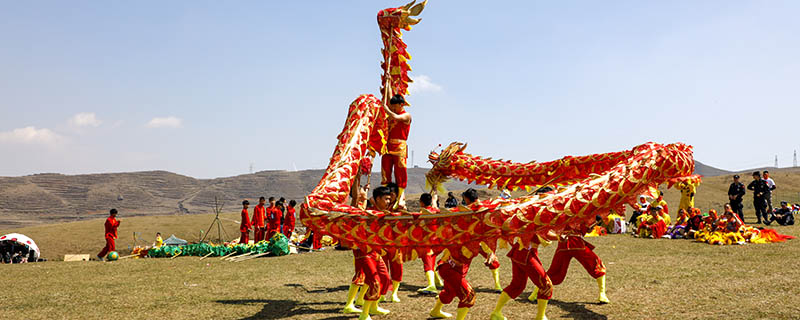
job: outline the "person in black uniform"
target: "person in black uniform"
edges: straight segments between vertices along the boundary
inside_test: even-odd
[[[767,197],[770,192],[769,187],[765,181],[761,179],[761,174],[757,171],[753,173],[753,181],[748,185],[747,189],[753,191],[754,199],[754,205],[758,222],[756,223],[761,224],[762,222],[762,216],[765,221],[769,218],[767,214]]]
[[[733,175],[733,183],[731,183],[728,192],[730,202],[729,203],[734,212],[738,215],[740,220],[744,223],[743,210],[742,212],[743,206],[742,202],[744,196],[746,192],[745,186],[739,181],[740,175]]]

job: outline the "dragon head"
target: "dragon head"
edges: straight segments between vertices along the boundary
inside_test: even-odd
[[[425,7],[427,0],[416,4],[416,0],[415,0],[401,7],[384,9],[379,12],[378,17],[380,23],[386,23],[381,27],[392,28],[398,28],[406,30],[410,30],[411,26],[415,25],[421,21],[421,18],[413,18],[419,15]]]

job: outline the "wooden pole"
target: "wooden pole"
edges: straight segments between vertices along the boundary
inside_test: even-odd
[[[254,255],[249,256],[245,258],[236,260],[232,262],[239,262],[248,260],[257,258],[263,256],[267,255],[270,253],[268,252],[264,253],[262,253]]]
[[[222,257],[219,259],[221,260],[225,259],[235,254],[236,254],[236,252],[233,252],[229,253],[229,254]]]
[[[215,253],[211,252],[207,254],[200,259],[201,260],[202,260],[212,255],[213,254]]]

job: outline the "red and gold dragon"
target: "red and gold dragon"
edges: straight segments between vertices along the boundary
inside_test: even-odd
[[[500,198],[481,201],[467,208],[435,214],[416,214],[367,210],[352,206],[348,202],[352,186],[357,183],[360,172],[371,172],[373,153],[383,153],[385,141],[386,117],[383,111],[383,100],[366,93],[352,102],[329,164],[320,182],[307,197],[299,212],[302,223],[316,232],[328,235],[348,246],[370,250],[395,249],[405,257],[414,258],[431,250],[435,252],[456,248],[477,253],[482,242],[494,247],[498,240],[530,242],[549,240],[567,230],[577,230],[594,223],[597,215],[607,215],[609,211],[635,201],[638,195],[650,192],[661,183],[691,176],[694,170],[692,147],[681,143],[669,144],[646,143],[624,151],[575,157],[569,156],[556,161],[521,163],[483,158],[464,153],[465,145],[455,142],[438,153],[432,152],[429,158],[433,166],[427,175],[428,181],[435,185],[450,177],[500,189],[527,189],[543,186],[555,186],[554,190],[507,200]],[[419,22],[415,17],[424,9],[425,3],[411,3],[402,7],[381,10],[377,15],[384,46],[382,52],[384,69],[382,95],[385,100],[389,88],[395,93],[406,94],[410,80],[408,76],[410,56],[402,39],[402,31]]]

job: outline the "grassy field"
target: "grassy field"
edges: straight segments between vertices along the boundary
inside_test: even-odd
[[[327,250],[322,252],[261,259],[232,263],[213,258],[180,257],[176,259],[130,259],[113,262],[51,262],[22,265],[3,265],[3,286],[14,290],[6,290],[0,308],[0,319],[78,318],[85,319],[105,318],[246,319],[355,319],[336,312],[341,308],[352,272],[352,257],[350,252]],[[748,319],[781,319],[796,318],[800,308],[795,302],[800,290],[800,244],[797,240],[776,244],[719,247],[683,240],[653,240],[633,238],[625,235],[612,235],[588,240],[598,246],[596,251],[608,268],[608,295],[612,302],[608,305],[595,305],[596,285],[577,262],[573,262],[565,282],[557,287],[548,311],[549,319],[716,319],[725,318]],[[425,319],[434,298],[416,295],[416,290],[424,283],[421,264],[414,260],[405,265],[405,281],[401,287],[401,303],[383,303],[393,313],[375,319]],[[490,272],[477,261],[469,274],[469,279],[478,292],[478,302],[471,312],[470,319],[487,319],[498,296],[490,291]],[[523,299],[530,290],[531,286],[522,296],[506,306],[505,313],[511,319],[532,318],[536,307]],[[510,279],[510,261],[502,256],[501,280],[505,285]],[[549,265],[555,246],[540,249],[545,266]],[[800,227],[778,227],[779,232],[800,236]],[[452,304],[445,310],[455,311]]]
[[[83,319],[108,318],[246,319],[356,319],[339,313],[353,269],[350,252],[329,250],[321,252],[232,263],[213,258],[180,257],[176,259],[130,259],[114,262],[57,262],[67,253],[97,253],[103,246],[103,219],[78,222],[37,226],[0,232],[18,232],[31,236],[39,245],[50,262],[22,265],[1,265],[4,275],[0,282],[5,290],[0,307],[0,319],[78,318]],[[612,304],[596,305],[596,285],[577,262],[573,262],[566,281],[556,288],[548,312],[549,319],[721,319],[796,319],[800,308],[795,302],[800,290],[800,239],[777,244],[718,247],[685,240],[663,240],[637,239],[623,234],[589,239],[608,268],[608,294]],[[159,231],[167,238],[170,234],[195,242],[212,221],[213,215],[193,215],[128,217],[122,212],[118,250],[124,253],[133,242],[133,232],[140,232],[148,244]],[[402,303],[382,304],[393,312],[374,319],[424,319],[435,298],[415,294],[424,282],[421,263],[415,261],[405,264],[405,279],[400,292]],[[470,313],[470,319],[487,319],[498,296],[490,290],[490,272],[476,260],[468,277],[478,292],[478,303]],[[723,206],[730,177],[706,178],[698,191],[697,206],[706,210]],[[782,199],[798,202],[799,172],[786,169],[773,175],[779,187],[775,203]],[[523,299],[530,292],[531,286],[522,296],[506,306],[505,313],[510,319],[533,318],[536,307]],[[231,238],[236,237],[238,213],[222,214],[222,222]],[[510,282],[510,261],[501,255],[501,283]],[[800,226],[775,227],[781,233],[800,237]],[[540,249],[545,267],[549,266],[555,246]],[[754,216],[749,193],[745,202],[746,221],[753,222]],[[672,208],[677,206],[677,191],[669,190],[666,196]],[[454,313],[455,304],[445,309]]]

